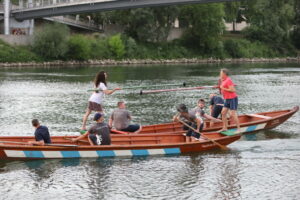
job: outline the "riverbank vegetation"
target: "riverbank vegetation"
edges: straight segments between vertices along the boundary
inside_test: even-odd
[[[206,4],[133,9],[89,14],[97,23],[116,24],[124,27],[124,32],[112,36],[106,37],[98,33],[86,35],[78,34],[71,34],[66,26],[59,24],[48,25],[35,35],[33,45],[29,47],[13,47],[1,42],[0,55],[0,62],[38,61],[65,60],[76,60],[80,61],[108,59],[167,59],[190,58],[214,58],[218,59],[233,58],[258,58],[262,57],[269,58],[278,57],[297,56],[300,48],[300,3],[296,0],[252,0],[250,1],[211,4]],[[183,35],[178,39],[171,41],[166,41],[176,18],[180,22],[180,27],[184,29]],[[234,31],[230,33],[225,31],[224,21],[233,23],[246,21],[249,26],[241,32]]]

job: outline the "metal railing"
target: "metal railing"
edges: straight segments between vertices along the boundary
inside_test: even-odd
[[[32,0],[32,3],[27,0],[28,1],[24,1],[22,5],[20,5],[19,9],[23,9],[38,8],[54,6],[72,5],[81,4],[89,4],[103,2],[117,1],[115,0]]]
[[[70,15],[65,15],[67,16],[60,16],[50,17],[46,18],[46,19],[63,23],[76,25],[90,29],[92,29],[96,30],[101,31],[103,30],[103,26],[101,24],[97,24],[92,20],[88,20],[80,18],[78,18],[74,16]]]

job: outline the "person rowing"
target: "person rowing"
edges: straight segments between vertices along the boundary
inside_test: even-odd
[[[109,120],[109,125],[112,129],[113,126],[116,130],[127,132],[139,133],[141,130],[142,129],[140,125],[138,124],[130,124],[130,120],[133,118],[128,110],[126,110],[126,106],[125,102],[121,101],[120,100],[117,104],[118,108],[113,111]]]
[[[110,145],[111,143],[110,130],[108,124],[104,123],[104,115],[101,113],[96,113],[94,116],[94,121],[96,121],[96,124],[91,127],[86,133],[76,138],[72,139],[73,142],[75,142],[84,138],[88,137],[88,140],[91,146],[96,145]]]
[[[177,111],[180,112],[173,117],[173,121],[176,122],[180,121],[180,118],[183,118],[189,126],[190,126],[200,132],[203,130],[203,119],[202,121],[201,117],[196,117],[195,113],[191,112],[188,111],[188,109],[185,104],[179,104],[177,107]],[[184,126],[184,130],[187,130],[187,133],[185,134],[186,138],[186,142],[192,141],[196,141],[200,139],[201,135],[192,129],[188,127]]]
[[[204,112],[205,104],[205,100],[203,99],[199,99],[197,105],[194,109],[192,109],[190,113],[195,116],[202,119],[203,122],[204,120],[205,119],[210,120],[212,122],[221,122],[223,121],[212,116],[207,114]]]
[[[220,86],[221,92],[225,101],[224,106],[222,109],[222,115],[223,127],[219,132],[227,131],[228,127],[227,113],[230,112],[230,115],[234,120],[236,124],[237,128],[237,133],[241,132],[240,131],[240,126],[239,119],[237,114],[238,102],[238,96],[236,92],[235,85],[229,76],[229,70],[227,69],[221,69],[220,73],[220,77],[222,81]]]
[[[99,113],[104,113],[103,110],[103,103],[105,95],[110,95],[114,93],[115,91],[120,90],[122,90],[120,88],[116,88],[112,90],[108,90],[107,87],[107,73],[103,71],[100,71],[96,76],[94,80],[94,83],[95,89],[99,89],[96,91],[95,90],[91,96],[90,96],[88,104],[88,107],[85,114],[83,118],[83,123],[81,128],[82,130],[86,130],[86,123],[88,118],[92,111],[101,112]]]

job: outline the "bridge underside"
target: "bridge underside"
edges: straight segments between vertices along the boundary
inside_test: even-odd
[[[237,1],[239,0],[117,0],[113,1],[99,2],[94,2],[83,4],[72,4],[59,5],[59,4],[51,6],[40,8],[36,8],[17,10],[12,10],[11,12],[15,19],[20,20],[32,19],[37,18],[63,15],[84,13],[91,12],[108,11],[113,10],[135,8],[150,7],[161,6],[190,4],[211,3],[224,2]]]

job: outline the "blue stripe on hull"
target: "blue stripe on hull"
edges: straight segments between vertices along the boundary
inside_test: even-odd
[[[115,157],[116,156],[114,151],[96,151],[99,157]]]
[[[133,156],[148,156],[149,154],[148,150],[143,150],[145,149],[141,150],[131,150]]]
[[[81,157],[78,151],[60,151],[64,159],[65,158],[80,158]]]
[[[258,125],[253,125],[248,127],[247,126],[246,132],[248,132],[255,131],[257,126]]]
[[[42,152],[43,151],[23,151],[25,156],[27,157],[34,158],[44,158],[44,156]]]
[[[167,154],[180,154],[181,153],[180,148],[167,148],[169,149],[164,149],[166,155]]]

